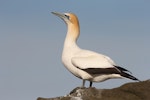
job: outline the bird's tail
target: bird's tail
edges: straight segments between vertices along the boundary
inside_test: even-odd
[[[131,75],[132,73],[128,70],[119,66],[114,66],[121,72],[119,74],[123,77],[133,80],[137,81],[141,81],[135,77]],[[131,74],[129,74],[129,73],[130,73]]]
[[[141,81],[140,80],[130,74],[129,74],[125,72],[121,72],[121,76],[122,76],[129,79],[137,81]]]

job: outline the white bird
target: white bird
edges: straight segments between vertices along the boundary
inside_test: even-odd
[[[108,79],[115,78],[128,78],[130,79],[139,81],[139,80],[127,72],[129,72],[128,70],[118,66],[119,65],[116,65],[112,59],[107,56],[92,51],[86,50],[79,48],[76,42],[79,36],[80,32],[79,22],[77,17],[75,14],[71,13],[63,13],[53,12],[51,13],[61,18],[67,25],[68,29],[66,37],[62,54],[62,61],[65,67],[74,75],[79,78],[83,80],[82,88],[83,86],[84,88],[85,82],[86,80],[90,82],[90,87],[91,87],[93,82],[100,82],[104,81]]]

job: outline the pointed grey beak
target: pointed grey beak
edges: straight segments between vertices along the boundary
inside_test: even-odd
[[[56,12],[50,12],[53,14],[63,19],[67,19],[66,18],[65,14]]]
[[[66,15],[62,13],[54,12],[50,12],[53,14],[59,17],[65,21],[66,23],[69,22],[69,17]]]

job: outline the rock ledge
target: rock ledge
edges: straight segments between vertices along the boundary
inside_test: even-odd
[[[62,96],[54,98],[44,98],[40,97],[36,100],[150,100],[150,80],[145,80],[147,81],[138,82],[128,83],[121,86],[117,88],[111,89],[97,89],[93,87],[91,88],[80,88],[78,87],[72,90],[68,95],[64,96]]]

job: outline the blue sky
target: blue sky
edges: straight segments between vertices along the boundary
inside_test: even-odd
[[[40,96],[43,97],[52,97],[64,95],[70,92],[74,88],[81,85],[82,81],[74,76],[69,72],[64,67],[61,62],[61,55],[63,44],[64,39],[66,34],[66,27],[63,21],[51,14],[52,11],[65,12],[72,12],[76,14],[79,18],[81,29],[81,34],[79,39],[78,44],[81,48],[88,49],[101,53],[105,54],[109,56],[119,65],[125,68],[130,70],[133,74],[135,76],[142,80],[150,79],[149,65],[150,49],[149,42],[150,44],[150,12],[149,14],[150,6],[150,2],[145,0],[128,0],[124,1],[114,0],[101,1],[101,0],[76,1],[62,0],[64,1],[56,0],[0,0],[0,69],[0,99],[3,100],[15,99],[16,100],[33,100]],[[92,85],[98,88],[112,88],[117,87],[125,83],[134,81],[126,79],[113,79],[115,80],[110,80],[100,83],[96,83]]]

